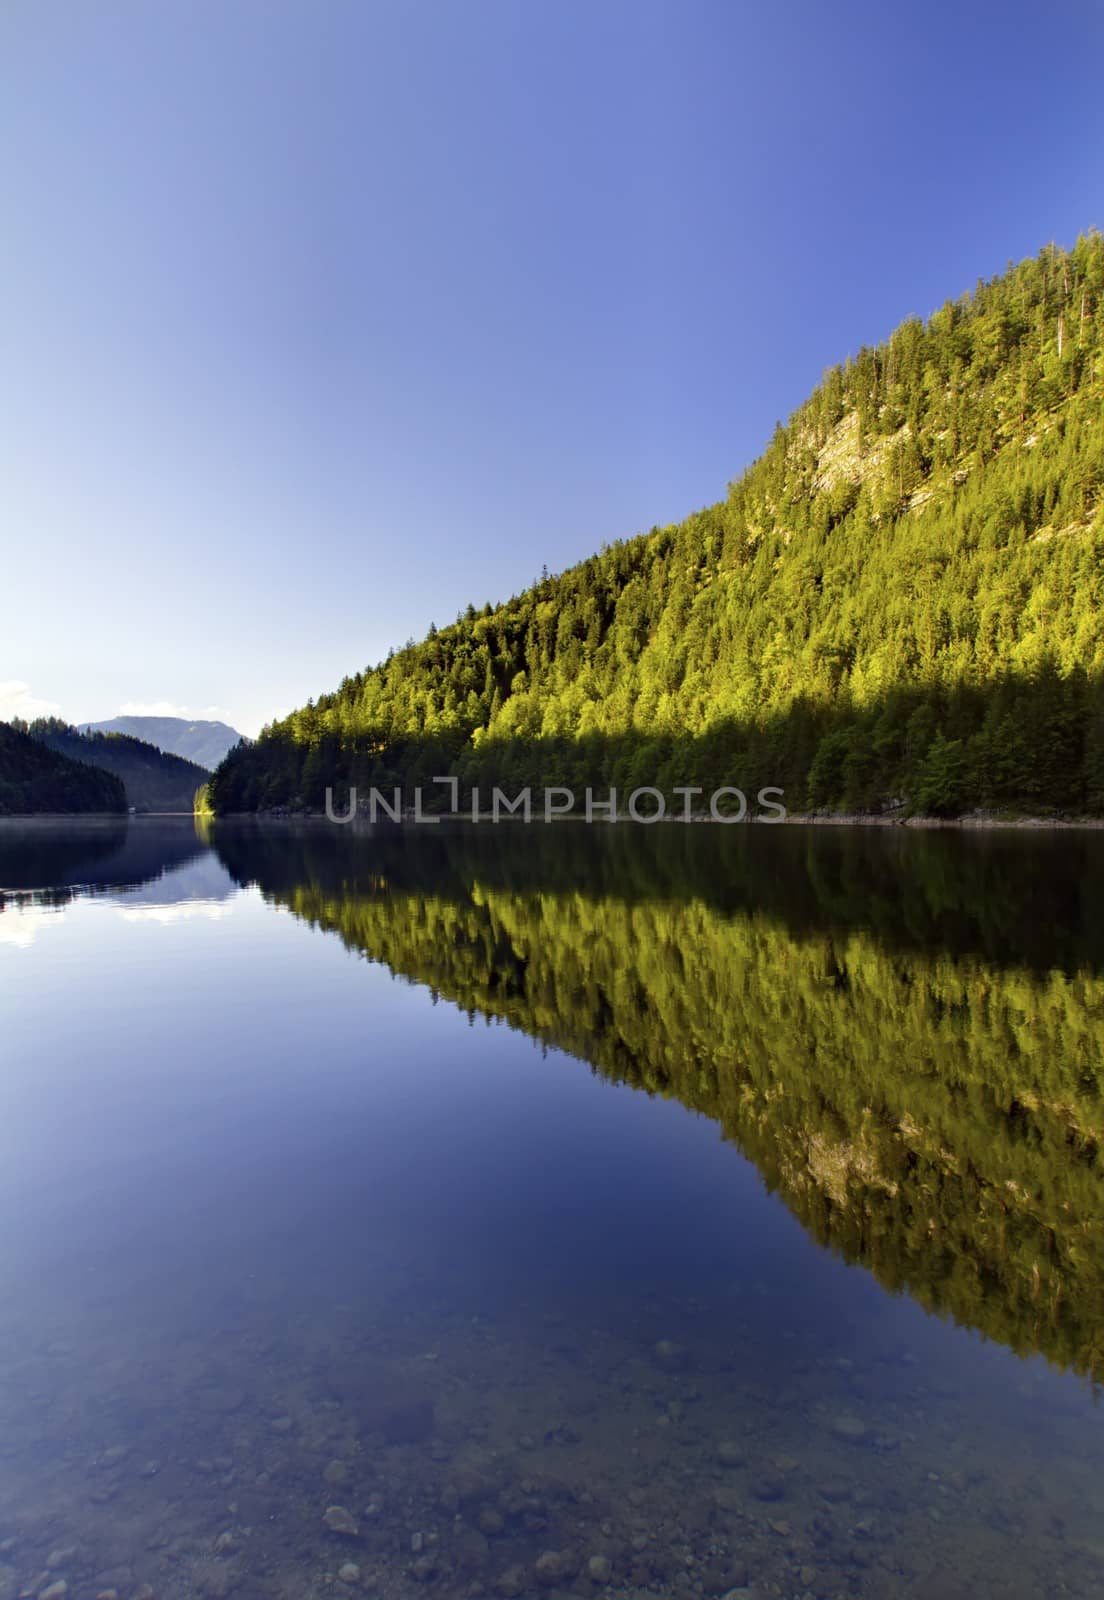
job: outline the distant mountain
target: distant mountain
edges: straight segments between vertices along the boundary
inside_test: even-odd
[[[73,760],[31,737],[25,727],[0,722],[0,814],[123,812],[127,808],[124,787],[119,778],[92,765]]]
[[[196,792],[211,776],[206,768],[123,733],[84,733],[58,719],[50,718],[31,723],[28,730],[31,738],[66,757],[115,774],[125,786],[127,804],[140,812],[193,812]]]
[[[196,763],[210,770],[214,769],[243,736],[222,721],[201,720],[193,721],[172,717],[134,716],[118,716],[111,719],[79,725],[82,732],[125,734],[153,745],[163,751]]]

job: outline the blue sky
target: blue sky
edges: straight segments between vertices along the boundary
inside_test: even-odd
[[[1043,245],[1104,222],[1104,8],[1092,0],[927,5],[484,0],[438,3],[8,0],[0,12],[0,440],[2,609],[0,715],[51,707],[75,721],[152,704],[223,715],[248,732],[474,602],[505,597],[609,541],[676,518],[718,497],[833,362]]]

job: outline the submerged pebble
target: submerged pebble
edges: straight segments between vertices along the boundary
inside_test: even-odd
[[[345,1507],[335,1505],[327,1508],[322,1516],[325,1524],[330,1531],[342,1536],[359,1537],[359,1526],[355,1518]]]
[[[656,1365],[666,1372],[681,1372],[688,1366],[688,1355],[682,1346],[667,1338],[662,1338],[652,1346],[652,1358]]]
[[[547,1550],[541,1553],[534,1564],[534,1575],[538,1584],[544,1587],[553,1587],[566,1577],[574,1573],[574,1564],[568,1552]]]
[[[772,1502],[782,1499],[786,1493],[786,1487],[784,1479],[776,1474],[766,1474],[759,1478],[752,1486],[752,1492],[755,1498],[763,1502]]]

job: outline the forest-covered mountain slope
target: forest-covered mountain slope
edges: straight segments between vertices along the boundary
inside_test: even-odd
[[[720,502],[674,525],[613,546],[503,604],[468,613],[267,729],[220,764],[210,793],[218,812],[322,803],[325,786],[414,784],[451,771],[467,784],[659,785],[783,785],[788,807],[877,808],[906,801],[913,809],[950,815],[977,806],[1104,810],[1104,238],[1092,232],[1067,251],[1052,246],[922,320],[906,320],[884,344],[835,367]]]
[[[123,812],[127,808],[124,787],[118,778],[93,766],[68,758],[29,736],[24,727],[0,722],[0,815],[51,813]]]
[[[82,733],[55,717],[32,722],[28,730],[32,738],[62,755],[115,774],[125,786],[127,804],[140,812],[192,812],[196,793],[209,779],[208,770],[138,739],[122,734]]]

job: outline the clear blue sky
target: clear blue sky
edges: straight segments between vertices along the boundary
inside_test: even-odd
[[[2,494],[0,677],[6,712],[51,704],[72,720],[109,716],[128,703],[217,707],[246,732],[474,602],[504,597],[613,539],[674,519],[718,497],[831,363],[1043,245],[1104,221],[1104,8],[1096,0],[932,5],[486,0],[385,4],[266,0],[7,0],[0,12],[0,479]]]

